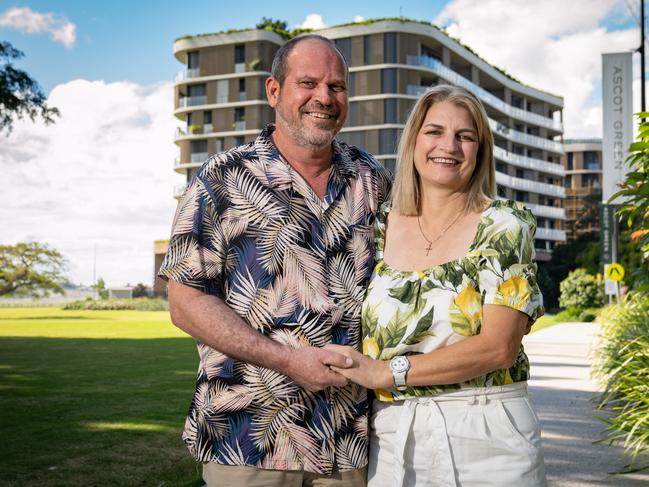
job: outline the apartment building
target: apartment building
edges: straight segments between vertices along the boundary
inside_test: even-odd
[[[566,193],[564,203],[566,214],[565,228],[568,240],[573,240],[584,234],[595,232],[599,232],[599,204],[602,199],[602,139],[590,139],[574,140],[566,139],[564,143],[565,155],[560,159],[565,171],[564,185]]]
[[[478,96],[484,103],[495,138],[498,196],[524,202],[535,214],[539,223],[535,243],[538,260],[548,260],[553,246],[566,240],[562,203],[565,193],[563,185],[564,169],[559,162],[563,154],[562,135],[562,98],[530,87],[517,81],[432,25],[418,22],[393,20],[379,20],[322,29],[316,32],[333,40],[350,65],[349,91],[350,103],[347,121],[339,136],[342,140],[364,148],[374,155],[390,170],[395,170],[396,144],[410,110],[419,96],[429,87],[443,83],[463,86]],[[175,114],[184,124],[174,135],[180,154],[175,163],[175,171],[186,174],[187,182],[209,155],[254,139],[263,127],[275,118],[265,99],[264,80],[269,74],[274,53],[286,41],[271,30],[254,30],[194,36],[180,39],[174,43],[174,55],[184,66],[175,81]],[[186,182],[173,190],[177,198],[186,187]]]

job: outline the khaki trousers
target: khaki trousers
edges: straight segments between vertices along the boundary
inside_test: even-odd
[[[342,487],[367,487],[367,467],[360,469],[342,472],[335,470],[331,476],[324,475],[307,472],[290,470],[268,470],[247,466],[239,466],[223,465],[213,462],[203,463],[203,478],[206,483],[207,487]]]

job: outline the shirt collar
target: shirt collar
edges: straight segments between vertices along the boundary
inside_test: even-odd
[[[261,131],[254,143],[259,169],[265,173],[266,185],[273,189],[285,188],[290,182],[290,168],[288,164],[282,157],[272,140],[271,135],[275,128],[275,124],[270,124]],[[358,151],[351,148],[345,143],[334,139],[332,146],[333,150],[332,159],[332,177],[342,182],[342,178],[346,182],[357,177],[358,173]]]

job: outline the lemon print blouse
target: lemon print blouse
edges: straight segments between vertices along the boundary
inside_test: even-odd
[[[375,359],[388,360],[397,355],[411,355],[425,353],[455,343],[480,332],[483,304],[502,305],[521,311],[534,320],[542,313],[542,296],[537,285],[533,241],[536,223],[531,212],[518,203],[504,200],[495,200],[483,211],[475,236],[468,253],[461,258],[422,271],[408,272],[392,269],[383,259],[385,224],[390,208],[386,203],[379,211],[375,225],[376,251],[376,264],[362,308],[363,353]],[[379,400],[389,401],[431,395],[469,387],[487,387],[528,380],[529,363],[522,346],[512,368],[495,371],[459,384],[409,387],[404,391],[376,389],[375,394]]]

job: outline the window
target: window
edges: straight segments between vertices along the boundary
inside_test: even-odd
[[[234,139],[235,146],[239,146],[244,144],[244,137],[242,136],[236,136]]]
[[[381,93],[397,93],[397,78],[396,69],[385,69],[381,71]]]
[[[186,119],[188,127],[192,125],[193,114],[191,112],[187,114],[187,119]]]
[[[343,39],[336,39],[335,44],[338,49],[343,56],[348,66],[351,66],[351,38],[345,38]]]
[[[389,33],[385,33],[383,37],[384,43],[384,63],[397,63],[397,50],[396,33],[391,32]]]
[[[396,154],[397,133],[396,129],[380,129],[379,132],[379,154]]]
[[[224,149],[224,139],[222,138],[218,138],[216,139],[215,140],[215,152],[217,152],[218,153],[223,151]]]
[[[234,113],[235,122],[241,122],[245,121],[245,108],[241,107],[236,107]]]
[[[198,69],[199,67],[199,52],[197,51],[191,51],[193,52],[188,52],[187,57],[187,68],[190,69]]]
[[[572,186],[572,176],[570,175],[566,175],[564,178],[564,187],[569,188],[573,187]]]
[[[527,192],[521,191],[516,190],[515,192],[514,199],[519,202],[528,202],[529,200],[529,195]]]
[[[383,160],[383,164],[386,169],[393,175],[395,174],[396,165],[396,161],[394,158],[391,158]]]
[[[211,124],[212,122],[212,112],[210,111],[207,111],[203,112],[203,123],[206,124]]]
[[[397,123],[397,100],[393,98],[389,99],[384,99],[384,123]]]
[[[502,186],[498,185],[497,188],[497,195],[502,198],[506,198],[507,196],[506,188]]]
[[[597,151],[586,151],[583,153],[584,165],[584,169],[591,170],[597,170],[601,169]]]
[[[567,164],[566,169],[569,170],[573,170],[573,154],[572,152],[568,152],[567,155]]]
[[[206,88],[205,84],[198,84],[194,85],[189,85],[187,88],[187,92],[189,97],[192,97],[205,96],[206,92]]]
[[[350,102],[348,111],[347,120],[347,125],[352,127],[359,125],[359,102]]]
[[[517,168],[516,171],[516,177],[519,178],[524,179],[525,177],[525,172],[523,169]]]
[[[352,97],[355,96],[356,74],[357,73],[349,73],[348,80],[348,84],[347,89],[348,97]]]
[[[367,65],[372,64],[371,47],[371,36],[366,34],[363,38],[363,44],[364,48],[363,59],[364,64]]]
[[[366,144],[365,131],[353,131],[351,132],[345,132],[340,134],[339,138],[343,141],[350,145],[355,146],[360,148],[364,148]]]
[[[239,88],[239,93],[245,92],[246,90],[246,85],[245,80],[243,77],[241,80],[240,78],[238,82]]]
[[[506,164],[501,162],[497,162],[496,165],[496,171],[501,173],[504,174],[508,174],[507,168]]]
[[[235,64],[244,63],[245,63],[245,45],[235,45]]]
[[[216,103],[227,103],[229,100],[229,80],[218,80],[216,83]]]

